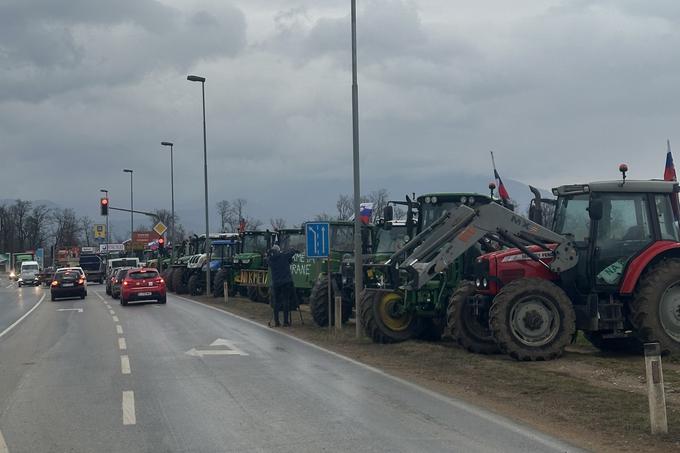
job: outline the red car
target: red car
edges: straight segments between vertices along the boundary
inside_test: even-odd
[[[121,286],[120,299],[121,305],[125,306],[131,301],[150,300],[154,300],[162,304],[166,304],[166,287],[164,279],[160,276],[157,270],[153,268],[140,268],[138,269],[130,269],[124,279]]]

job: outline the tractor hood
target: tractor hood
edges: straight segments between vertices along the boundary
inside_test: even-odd
[[[550,270],[543,264],[534,260],[517,248],[511,248],[489,253],[480,256],[476,259],[474,269],[475,284],[478,290],[492,294],[496,294],[502,287],[512,281],[522,278],[539,278],[552,281],[557,280],[558,275]],[[544,250],[537,246],[528,246],[528,250],[536,255],[543,263],[548,264],[554,259],[552,253]],[[548,247],[553,249],[557,246],[553,244]]]
[[[234,256],[234,264],[251,265],[254,263],[259,263],[263,257],[258,253],[241,253]]]

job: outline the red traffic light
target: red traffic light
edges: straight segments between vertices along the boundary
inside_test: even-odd
[[[109,202],[108,198],[101,198],[100,201],[100,215],[105,216],[109,215],[108,214],[108,206]]]
[[[158,240],[158,244],[161,245],[163,245],[165,242],[164,238],[159,238]]]
[[[108,201],[109,202],[107,198],[103,198],[102,200],[101,198],[101,204],[104,205],[108,205]]]

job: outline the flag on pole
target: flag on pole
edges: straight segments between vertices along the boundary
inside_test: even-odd
[[[361,222],[365,224],[369,224],[371,220],[373,212],[373,203],[361,203],[360,206],[360,218]]]
[[[495,159],[492,150],[491,152],[491,156],[493,169],[494,173],[494,177],[497,181],[498,185],[498,193],[503,201],[508,201],[510,197],[508,192],[502,181],[500,176],[496,169],[495,163]]]
[[[671,141],[667,140],[667,151],[665,168],[664,173],[664,181],[677,181],[676,173],[670,146],[670,142]]]

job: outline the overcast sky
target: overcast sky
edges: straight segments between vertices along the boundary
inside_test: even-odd
[[[123,167],[135,169],[135,205],[143,210],[169,206],[169,152],[158,144],[163,140],[175,141],[176,203],[183,220],[200,214],[203,203],[203,177],[200,85],[185,81],[188,73],[206,76],[208,154],[211,209],[219,199],[248,198],[257,218],[286,217],[295,223],[325,207],[332,213],[336,193],[351,193],[350,0],[0,0],[0,198],[48,199],[97,218],[98,188],[109,188],[113,205],[128,205],[129,181]],[[628,162],[632,179],[662,177],[667,137],[680,148],[679,90],[680,4],[677,0],[548,1],[544,0],[358,0],[359,77],[362,181],[368,192],[380,181],[405,182],[404,192],[420,192],[419,181],[445,181],[463,173],[489,178],[489,150],[494,149],[500,173],[505,177],[541,186],[617,177],[617,163]]]

